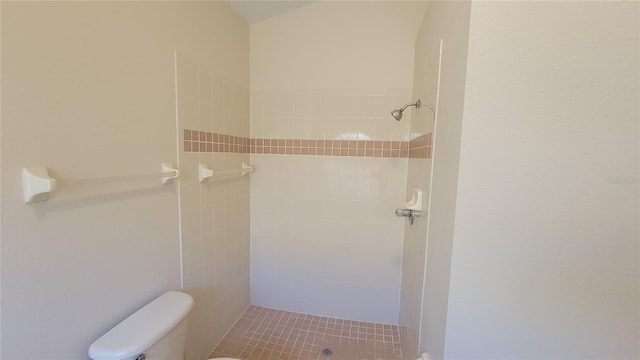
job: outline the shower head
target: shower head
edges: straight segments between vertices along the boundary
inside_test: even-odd
[[[411,106],[415,106],[416,108],[420,107],[421,102],[419,101],[421,100],[417,100],[415,103],[411,103],[407,104],[401,108],[392,111],[391,114],[397,121],[400,121],[402,117],[403,112],[407,107]]]

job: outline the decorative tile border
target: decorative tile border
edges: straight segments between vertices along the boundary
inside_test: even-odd
[[[216,133],[199,131],[195,130],[184,129],[183,133],[184,139],[184,152],[220,152],[243,153],[249,153],[249,138],[228,135]]]
[[[432,154],[432,133],[428,133],[415,138],[409,142],[409,158],[431,158]]]
[[[339,140],[291,139],[254,139],[196,130],[184,129],[183,135],[184,147],[184,152],[221,152],[267,154],[304,155],[329,156],[377,157],[386,158],[429,158],[431,154],[431,134],[422,135],[410,141]]]
[[[335,156],[372,157],[399,158],[405,158],[408,156],[409,148],[408,142],[398,141],[380,141],[358,140],[324,140],[302,139],[250,139],[251,149],[251,153],[264,154],[314,155]]]

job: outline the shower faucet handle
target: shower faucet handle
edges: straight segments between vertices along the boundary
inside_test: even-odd
[[[404,208],[399,208],[395,210],[395,215],[399,217],[408,217],[409,219],[409,224],[413,226],[414,219],[415,217],[419,217],[421,212],[419,210],[415,210]]]
[[[399,217],[407,217],[411,216],[412,212],[412,210],[408,209],[399,208],[395,210],[395,215]]]

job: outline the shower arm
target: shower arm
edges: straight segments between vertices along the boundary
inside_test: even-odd
[[[415,106],[416,108],[416,109],[420,107],[421,103],[420,100],[415,101],[417,102],[407,104],[403,106],[400,110],[400,112],[403,112],[407,107],[411,106]]]

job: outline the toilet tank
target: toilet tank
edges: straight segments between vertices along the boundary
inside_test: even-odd
[[[145,355],[146,360],[173,360],[184,359],[184,349],[186,337],[187,321],[186,317],[193,307],[193,298],[187,293],[172,291],[162,295],[121,322],[94,342],[89,349],[89,357],[94,360],[137,360],[141,354]]]

